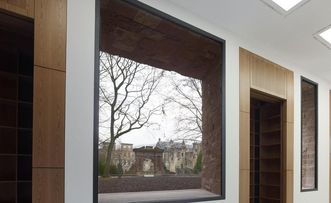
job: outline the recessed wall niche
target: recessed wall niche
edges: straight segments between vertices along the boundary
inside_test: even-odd
[[[8,14],[0,13],[0,203],[27,203],[32,202],[31,193],[32,195],[32,123],[33,93],[33,21],[12,16]]]

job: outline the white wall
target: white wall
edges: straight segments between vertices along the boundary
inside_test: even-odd
[[[92,203],[93,161],[93,110],[94,78],[94,40],[95,4],[94,0],[68,0],[67,15],[67,61],[66,84],[66,100],[65,145],[65,203]]]
[[[329,84],[322,81],[312,75],[297,70],[295,73],[295,110],[295,115],[294,144],[295,142],[294,151],[294,161],[295,159],[294,168],[295,171],[294,176],[294,195],[295,203],[311,203],[316,202],[320,203],[325,203],[329,202],[329,134]],[[318,191],[310,192],[300,192],[300,175],[301,143],[301,106],[300,108],[301,100],[300,92],[301,82],[301,75],[312,80],[319,83],[318,86],[318,106],[319,110],[318,121],[319,121],[318,128],[319,133],[318,134]]]
[[[295,203],[308,203],[313,202],[328,203],[328,176],[329,153],[328,98],[330,85],[316,77],[306,74],[303,75],[319,83],[319,190],[315,192],[300,193],[300,186],[300,74],[300,67],[296,67],[289,62],[283,60],[272,50],[257,44],[252,44],[241,40],[234,35],[205,21],[199,17],[174,6],[167,1],[141,0],[143,2],[226,40],[226,112],[226,200],[214,202],[239,203],[239,46],[245,48],[294,71],[295,71],[295,150],[294,198]],[[65,197],[66,203],[92,203],[92,176],[93,118],[93,90],[94,32],[94,0],[68,0],[68,27],[67,60],[66,137],[66,164],[65,168],[66,182]]]

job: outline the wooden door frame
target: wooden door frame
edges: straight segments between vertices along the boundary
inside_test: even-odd
[[[283,203],[293,203],[293,150],[294,128],[294,79],[293,72],[265,59],[242,48],[240,48],[240,125],[240,149],[239,194],[239,203],[249,203],[250,193],[250,141],[250,106],[251,90],[257,91],[263,94],[278,98],[284,101],[283,107],[284,117],[282,120],[284,126],[283,131],[284,140],[283,142],[284,158],[282,159],[284,179],[283,178],[284,185],[282,193],[283,199]]]

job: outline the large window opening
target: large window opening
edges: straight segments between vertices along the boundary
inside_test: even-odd
[[[224,74],[223,41],[139,3],[128,3],[129,1],[111,1],[101,0],[100,18],[99,106],[99,140],[96,147],[99,157],[96,163],[98,167],[98,180],[99,202],[177,201],[186,202],[217,199],[224,198],[225,185],[224,148]]]

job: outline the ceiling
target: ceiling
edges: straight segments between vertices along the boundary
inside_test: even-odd
[[[167,0],[171,3],[186,10],[199,17],[215,25],[233,33],[242,39],[262,46],[269,49],[278,54],[281,60],[288,62],[308,73],[321,77],[331,83],[331,50],[316,40],[313,35],[323,28],[331,24],[331,0],[312,0],[285,17],[281,15],[270,8],[260,0],[209,0],[205,1],[197,0]]]

